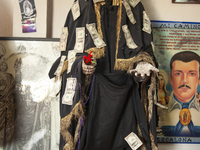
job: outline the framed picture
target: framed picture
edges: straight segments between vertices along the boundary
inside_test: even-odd
[[[157,133],[157,139],[159,143],[187,143],[200,144],[200,122],[199,118],[200,112],[200,76],[199,72],[200,58],[200,23],[194,22],[186,22],[164,21],[152,21],[153,31],[153,35],[155,47],[155,54],[159,67],[158,79],[159,79],[158,93],[157,94],[159,107],[157,107],[158,118]]]
[[[0,38],[0,115],[0,149],[14,149],[18,150],[27,149],[34,149],[41,150],[58,149],[60,133],[59,132],[59,99],[55,95],[58,93],[60,85],[56,85],[56,83],[48,77],[48,73],[52,65],[59,55],[59,39],[27,38]]]
[[[172,0],[172,3],[176,3],[179,4],[177,3],[190,4],[200,4],[200,0]]]

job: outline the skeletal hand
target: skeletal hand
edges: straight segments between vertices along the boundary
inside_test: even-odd
[[[147,62],[141,62],[139,63],[138,63],[135,69],[131,69],[129,73],[135,72],[135,76],[139,76],[139,75],[143,78],[146,76],[144,75],[149,76],[150,76],[151,71],[159,72],[159,70],[149,63]]]
[[[96,63],[91,65],[86,65],[83,59],[82,64],[82,70],[85,75],[89,75],[93,74],[96,68],[95,69]]]

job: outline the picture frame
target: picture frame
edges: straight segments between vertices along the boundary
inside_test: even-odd
[[[13,149],[36,149],[41,150],[58,149],[60,136],[59,131],[60,114],[59,109],[59,96],[55,97],[60,88],[59,81],[55,84],[54,80],[48,77],[48,73],[52,65],[59,56],[60,55],[59,46],[59,39],[36,38],[0,37],[0,111],[1,115],[0,118],[1,122],[0,131],[0,148]]]
[[[200,4],[200,0],[172,0],[172,3],[179,4]]]
[[[180,80],[178,80],[178,77],[186,77],[184,73],[187,72],[191,72],[192,68],[187,66],[182,66],[195,61],[197,65],[200,58],[200,49],[199,42],[200,34],[198,34],[200,31],[200,22],[190,22],[168,21],[160,21],[152,20],[151,22],[152,24],[153,40],[155,47],[155,56],[159,65],[158,68],[159,69],[158,76],[159,80],[157,90],[158,90],[157,97],[157,113],[158,117],[157,130],[157,137],[158,143],[165,143],[200,144],[200,133],[196,129],[200,127],[199,116],[198,111],[200,107],[200,84],[192,84],[191,80],[183,85],[185,88],[187,84],[187,89],[193,88],[195,90],[189,93],[189,89],[185,94],[190,97],[186,100],[188,100],[190,104],[194,104],[195,108],[191,105],[185,108],[182,104],[188,104],[184,98],[179,95],[183,94],[178,90],[184,87],[179,85],[184,83]],[[197,83],[199,74],[195,74],[197,80],[193,83]],[[199,72],[199,68],[196,66],[196,72]],[[190,128],[190,126],[193,122],[193,128]],[[194,111],[190,114],[190,110]],[[179,65],[176,64],[180,61]]]

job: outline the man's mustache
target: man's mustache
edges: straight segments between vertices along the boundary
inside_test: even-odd
[[[184,87],[191,89],[192,88],[187,85],[184,84],[180,86],[179,85],[178,89]]]

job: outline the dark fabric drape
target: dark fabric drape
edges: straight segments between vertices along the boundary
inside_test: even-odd
[[[124,139],[127,135],[133,132],[139,136],[138,129],[140,127],[142,139],[147,150],[150,150],[157,145],[156,132],[155,111],[155,107],[153,103],[152,118],[150,122],[146,118],[145,109],[141,100],[141,94],[140,83],[136,82],[134,78],[129,74],[127,74],[125,69],[118,70],[114,67],[117,59],[123,59],[122,62],[143,55],[150,57],[151,60],[155,62],[155,59],[151,43],[152,41],[152,34],[142,31],[143,25],[143,13],[144,9],[140,1],[135,8],[131,8],[137,23],[133,25],[128,19],[125,8],[122,6],[120,33],[120,37],[118,42],[116,35],[117,29],[116,25],[119,18],[118,13],[120,6],[114,6],[108,1],[100,7],[100,25],[103,35],[103,39],[106,44],[104,55],[105,56],[98,59],[95,74],[95,79],[94,84],[92,83],[93,75],[89,76],[84,93],[89,96],[91,86],[93,85],[91,97],[85,106],[85,118],[80,137],[80,145],[76,144],[76,149],[85,150],[128,150],[132,149]],[[79,84],[83,84],[86,77],[83,75],[81,65],[81,58],[85,55],[87,50],[95,47],[91,36],[87,29],[85,28],[85,42],[83,54],[78,53],[76,60],[73,65],[70,73],[64,72],[62,78],[62,83],[60,97],[60,114],[62,118],[68,115],[80,99],[80,87],[76,90],[72,106],[62,104],[62,97],[64,93],[67,79],[69,77],[76,77]],[[67,56],[69,50],[73,50],[76,40],[76,28],[79,27],[86,27],[86,24],[95,23],[97,24],[97,19],[94,4],[92,0],[79,0],[81,16],[74,22],[71,10],[68,15],[64,26],[68,27],[69,33],[66,50],[60,54]],[[138,47],[135,49],[128,48],[124,34],[121,28],[126,24],[128,25],[132,38]],[[49,73],[50,78],[55,77],[54,73],[59,65],[60,59],[59,57],[53,65]],[[78,120],[73,120],[68,130],[73,137],[74,135]],[[143,86],[143,91],[147,92],[151,81],[148,77]],[[60,150],[62,150],[65,144],[62,135],[60,138]],[[116,43],[119,42],[118,49],[116,49]],[[156,145],[152,145],[152,136],[154,137],[153,142]]]

